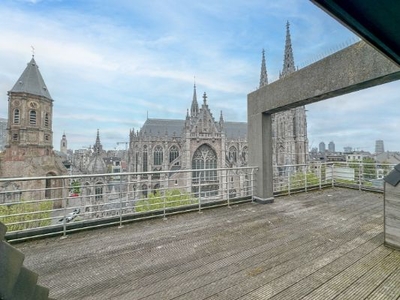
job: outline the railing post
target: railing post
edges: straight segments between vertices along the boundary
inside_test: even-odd
[[[288,174],[288,195],[291,195],[291,183],[290,174]]]
[[[163,219],[164,221],[167,220],[166,215],[166,201],[165,192],[166,188],[162,189],[163,205]]]
[[[201,172],[199,172],[199,195],[198,202],[199,200],[198,209],[199,211],[197,212],[202,213],[201,208]]]
[[[323,189],[322,188],[322,164],[320,161],[319,166],[319,190]]]
[[[119,227],[117,228],[121,228],[123,227],[122,222],[122,197],[123,199],[122,194],[122,176],[119,176],[120,180],[119,185],[119,197],[120,201],[119,214]]]
[[[227,189],[227,200],[228,208],[232,208],[230,206],[230,188],[229,184],[230,186],[229,179],[229,171],[227,168],[226,173],[226,181],[227,185],[226,183]]]
[[[363,163],[361,162],[359,162],[359,175],[358,173],[359,177],[358,175],[359,187],[359,191],[363,190],[362,189],[362,175]]]
[[[250,179],[251,197],[252,203],[254,203],[254,183],[255,185],[254,180],[254,174],[255,168],[252,168],[251,171],[250,175]]]
[[[62,239],[67,238],[66,231],[66,218],[67,212],[66,214],[67,208],[67,194],[68,196],[66,184],[66,179],[64,179],[62,180],[63,186],[62,192],[63,202],[64,210],[63,227],[63,234],[61,238]]]
[[[331,166],[331,175],[332,187],[334,187],[334,179],[335,181],[334,176],[334,170],[335,166],[333,163]]]
[[[306,165],[304,169],[304,173],[305,187],[305,192],[307,192],[308,191],[307,186],[308,182],[307,184],[307,167]]]

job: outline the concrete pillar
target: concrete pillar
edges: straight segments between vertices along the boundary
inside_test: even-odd
[[[249,156],[249,162],[250,166],[258,166],[258,170],[255,177],[256,185],[254,199],[259,203],[271,203],[274,201],[273,192],[273,176],[272,153],[273,150],[272,145],[272,115],[265,113],[256,113],[256,114],[248,116],[248,134]]]

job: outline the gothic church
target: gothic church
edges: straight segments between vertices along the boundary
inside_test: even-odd
[[[162,119],[147,119],[140,131],[130,131],[129,154],[129,172],[141,172],[206,169],[246,166],[248,153],[247,138],[247,122],[228,122],[224,120],[222,110],[218,122],[214,117],[207,103],[207,96],[205,92],[201,106],[199,106],[195,84],[191,106],[184,120]],[[305,106],[275,114],[273,118],[273,127],[274,135],[273,142],[274,156],[273,161],[277,175],[282,174],[282,165],[293,164],[306,164],[308,155],[308,145]],[[287,22],[286,31],[286,39],[283,68],[279,78],[283,78],[296,71],[294,63],[289,26]],[[268,78],[264,52],[263,50],[260,83],[260,88],[268,84]],[[188,177],[196,176],[196,171],[176,179],[184,184]],[[148,184],[148,189],[157,189],[157,183],[150,180]],[[211,178],[207,178],[210,182],[209,191],[215,190],[216,186],[211,185]]]

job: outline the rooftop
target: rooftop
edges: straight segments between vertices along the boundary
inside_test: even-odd
[[[127,224],[121,228],[114,227],[71,234],[66,239],[52,238],[15,244],[26,255],[25,266],[39,274],[39,284],[50,288],[50,297],[62,299],[274,299],[396,299],[400,296],[400,252],[383,246],[383,195],[347,189],[333,188],[318,191],[276,198],[274,204],[264,205],[249,203],[207,210],[200,214],[196,212],[170,216],[167,220],[155,219]]]

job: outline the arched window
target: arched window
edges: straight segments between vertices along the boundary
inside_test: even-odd
[[[248,148],[246,145],[242,150],[242,159],[244,163],[247,163],[248,157]]]
[[[49,117],[48,113],[45,114],[44,125],[45,127],[49,127]]]
[[[143,163],[142,168],[143,172],[147,172],[148,158],[147,146],[145,145],[143,148],[142,157],[143,155]]]
[[[20,122],[20,111],[19,109],[15,109],[14,111],[13,122],[15,124],[19,124]]]
[[[170,148],[169,157],[169,163],[171,163],[179,156],[179,152],[178,148],[175,145]]]
[[[95,200],[102,200],[103,198],[103,184],[102,182],[98,182],[97,184],[96,182],[95,189]]]
[[[154,165],[162,165],[163,159],[163,150],[161,146],[156,146],[154,150]]]
[[[236,162],[237,158],[237,151],[236,147],[232,146],[229,149],[229,160],[231,163]]]
[[[217,167],[217,157],[215,151],[209,146],[204,144],[195,151],[192,162],[192,169],[216,169]],[[194,171],[194,178],[201,178],[202,181],[212,181],[216,180],[216,170],[210,171]]]
[[[192,180],[194,184],[192,188],[194,194],[200,196],[214,196],[218,194],[218,188],[217,163],[217,157],[216,153],[209,145],[203,144],[196,150],[193,156],[192,163],[192,169],[194,170],[192,173]],[[202,171],[194,171],[202,169]],[[199,185],[195,185],[197,182]]]
[[[30,110],[29,115],[29,124],[32,125],[36,125],[37,115],[35,110]]]

